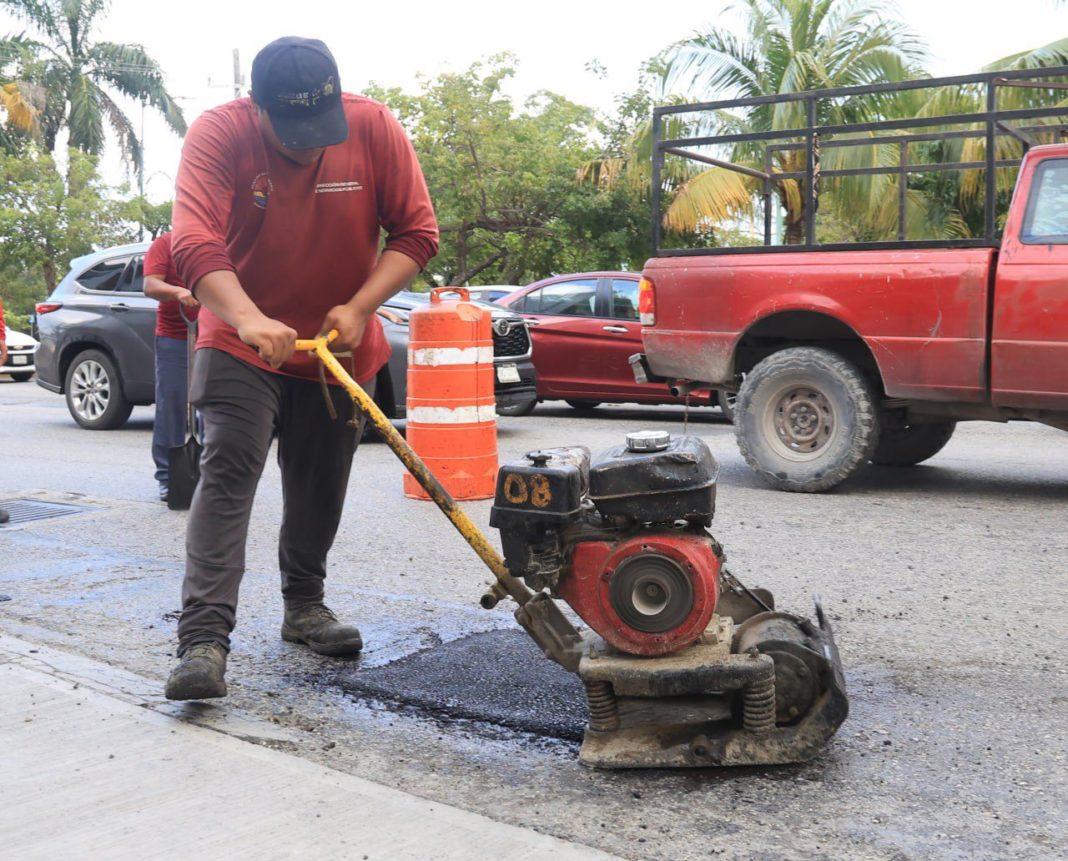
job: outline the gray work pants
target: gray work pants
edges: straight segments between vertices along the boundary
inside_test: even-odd
[[[179,654],[197,643],[217,642],[229,649],[229,635],[235,626],[238,591],[245,569],[245,547],[253,498],[273,436],[277,436],[284,506],[279,543],[279,562],[284,603],[288,608],[322,601],[327,555],[337,532],[353,458],[364,425],[361,414],[358,429],[348,425],[356,410],[346,392],[336,385],[328,387],[339,419],[331,420],[318,382],[287,377],[258,369],[220,350],[205,348],[197,352],[189,397],[204,419],[204,448],[200,463],[201,475],[190,508],[186,538],[187,560],[182,592],[182,614],[178,626]],[[363,388],[373,395],[373,382]]]

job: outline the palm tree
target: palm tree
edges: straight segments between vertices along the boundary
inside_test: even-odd
[[[159,111],[173,131],[182,136],[187,128],[182,112],[165,88],[159,64],[139,45],[92,41],[93,29],[109,6],[108,0],[0,0],[0,6],[25,23],[37,38],[21,34],[0,38],[0,69],[10,64],[19,66],[19,78],[40,86],[46,95],[39,119],[43,141],[53,151],[61,129],[68,129],[69,145],[92,155],[99,155],[105,143],[105,124],[115,132],[124,158],[139,173],[143,170],[142,143],[118,99],[125,95]]]
[[[740,0],[747,34],[742,39],[719,27],[678,43],[669,53],[665,81],[669,91],[679,87],[690,100],[746,98],[904,80],[922,76],[923,46],[904,24],[892,18],[888,4],[867,0]],[[722,179],[723,170],[702,171],[680,187],[665,215],[665,223],[683,229],[696,226],[703,213],[720,210],[737,195],[737,179],[731,184]],[[806,126],[802,102],[752,106],[739,113],[717,115],[708,120],[710,132],[762,132]],[[820,102],[817,124],[860,122],[885,116],[887,98],[875,94]],[[774,184],[785,215],[785,235],[787,244],[802,242],[806,203],[797,180],[787,179]],[[840,161],[847,159],[881,162],[887,156],[877,147],[849,147],[824,157]],[[763,143],[734,146],[729,158],[736,163],[763,166]],[[804,149],[776,151],[773,166],[782,173],[804,169]],[[868,203],[882,209],[886,196],[869,183]]]
[[[977,235],[983,227],[985,176],[984,170],[968,170],[947,176],[938,184],[936,197],[943,208],[955,212],[963,235]],[[1064,107],[1066,114],[1026,121],[1030,127],[1049,126],[1049,131],[1034,129],[1028,135],[1035,144],[1061,142],[1059,131],[1068,115],[1068,102],[1063,90],[1047,89],[1037,85],[1032,87],[998,87],[996,104],[1000,110]],[[972,85],[931,90],[915,112],[916,116],[941,116],[982,112],[985,108],[986,87]],[[1040,47],[1001,58],[983,67],[984,72],[1037,69],[1068,65],[1068,38],[1062,38]],[[978,136],[930,144],[930,160],[972,163],[984,161],[986,154],[986,136]],[[1017,168],[1000,168],[996,174],[997,205],[1003,217],[1016,182]],[[1019,159],[1024,152],[1021,142],[1007,135],[997,135],[995,158],[999,160]],[[981,130],[984,126],[974,124],[973,129]]]
[[[0,128],[0,152],[15,152],[19,141],[27,136],[39,137],[40,131],[39,116],[44,93],[39,89],[20,81],[5,81],[0,77],[0,107],[3,111],[5,119]]]
[[[43,109],[44,93],[42,89],[22,80],[14,79],[4,73],[7,63],[0,48],[0,107],[3,111],[4,121],[0,128],[0,150],[10,153],[15,152],[20,141],[28,137],[39,140],[41,130],[39,118]]]

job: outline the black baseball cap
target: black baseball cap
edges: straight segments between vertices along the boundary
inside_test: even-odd
[[[342,104],[340,80],[336,62],[327,46],[320,40],[289,36],[277,39],[266,46],[255,56],[251,72],[253,101],[265,110],[281,143],[290,149],[310,149],[329,146],[346,141],[348,134],[348,125]]]

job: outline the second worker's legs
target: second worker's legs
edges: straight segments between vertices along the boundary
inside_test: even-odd
[[[156,469],[155,476],[159,486],[160,498],[165,502],[168,489],[169,475],[168,462],[170,449],[184,444],[187,418],[187,341],[156,335],[155,346],[155,413],[153,427],[152,454]]]

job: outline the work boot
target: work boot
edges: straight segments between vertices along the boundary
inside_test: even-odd
[[[283,641],[307,644],[315,653],[336,657],[350,656],[359,653],[362,648],[362,639],[359,631],[356,627],[338,622],[336,615],[322,603],[316,603],[286,609],[281,634]]]
[[[226,651],[219,643],[200,643],[190,647],[180,657],[178,665],[172,671],[166,685],[165,696],[171,700],[197,700],[227,696],[227,690],[224,678],[226,666]]]

